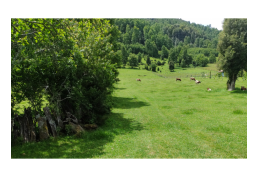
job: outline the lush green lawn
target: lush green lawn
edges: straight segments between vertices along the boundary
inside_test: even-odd
[[[198,73],[208,71],[204,68],[186,69],[187,70],[178,69],[173,72],[166,70],[167,66],[163,66],[163,71],[159,74],[144,70],[134,69],[119,69],[120,74],[119,77],[121,81],[116,85],[116,90],[114,94],[115,104],[113,109],[106,124],[96,131],[88,132],[82,137],[78,138],[74,137],[61,137],[56,140],[52,139],[44,142],[34,143],[11,147],[12,158],[247,158],[247,92],[239,90],[241,86],[247,86],[247,80],[239,79],[236,83],[236,90],[231,92],[226,90],[226,79],[213,79],[198,77],[196,79],[200,80],[201,84],[197,85],[194,81],[189,81],[189,74],[194,72]],[[173,79],[181,75],[182,82]],[[136,81],[137,78],[141,78],[141,82]],[[207,91],[207,87],[211,88],[210,92]]]

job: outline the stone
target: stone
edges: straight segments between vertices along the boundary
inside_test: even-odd
[[[45,116],[40,116],[39,113],[36,117],[38,123],[39,133],[39,137],[40,141],[47,139],[49,136],[48,129],[47,125],[46,118]]]

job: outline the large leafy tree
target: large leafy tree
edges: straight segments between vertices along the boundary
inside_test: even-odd
[[[111,63],[116,61],[115,57],[117,48],[116,40],[116,36],[117,29],[109,23],[109,20],[101,19],[11,19],[11,58],[12,108],[12,115],[15,111],[15,104],[27,99],[32,109],[34,116],[41,111],[42,99],[44,94],[48,102],[50,107],[57,115],[62,116],[68,111],[74,114],[84,122],[99,122],[104,114],[109,113],[112,106],[111,95],[113,88],[114,79],[118,73],[115,67]]]
[[[173,61],[175,63],[177,60],[177,53],[175,49],[171,48],[169,51],[168,61],[169,59],[169,61]]]
[[[148,66],[149,64],[150,66],[151,62],[149,55],[147,55],[147,59],[146,62]]]
[[[134,25],[132,36],[132,41],[131,39],[132,43],[136,43],[139,42],[139,28],[138,28],[135,26]]]
[[[170,61],[169,62],[169,70],[172,71],[174,70],[174,61],[172,60]]]
[[[221,69],[228,73],[227,89],[230,91],[235,89],[235,84],[239,71],[243,70],[247,71],[247,19],[224,19],[223,26],[223,31],[219,34],[219,38],[218,45],[217,47],[219,51],[218,64],[219,69]]]
[[[138,60],[136,59],[138,59],[136,54],[133,54],[131,52],[128,58],[129,65],[133,68],[134,67],[138,66]]]
[[[163,57],[164,58],[168,58],[168,49],[163,45],[161,50],[161,54]]]

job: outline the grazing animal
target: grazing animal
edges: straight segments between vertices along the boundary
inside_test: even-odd
[[[180,78],[176,78],[176,82],[177,80],[181,81],[181,79]]]
[[[195,83],[197,84],[202,83],[200,81],[196,80]]]
[[[211,89],[209,88],[207,88],[207,91],[211,91]]]
[[[193,77],[190,77],[190,81],[192,80],[196,80],[195,81],[197,80]]]
[[[244,90],[242,91],[246,90],[247,92],[247,88],[246,88],[243,86],[241,86],[241,90]]]
[[[136,79],[136,81],[142,81],[140,79]]]

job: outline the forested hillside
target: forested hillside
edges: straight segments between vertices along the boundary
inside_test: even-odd
[[[168,62],[172,61],[181,65],[183,59],[183,65],[188,66],[192,64],[195,66],[206,66],[208,62],[212,63],[216,61],[216,57],[219,55],[216,49],[218,41],[218,35],[220,31],[210,26],[205,26],[193,23],[188,22],[180,19],[115,19],[115,24],[121,32],[120,38],[117,41],[121,43],[120,48],[121,50],[117,52],[122,57],[122,62],[125,66],[127,64],[130,53],[135,54],[141,54],[148,55],[152,57],[163,59],[168,59]],[[203,48],[207,48],[204,51]]]

